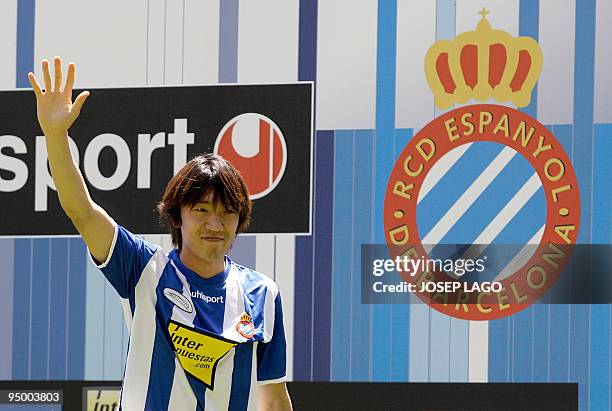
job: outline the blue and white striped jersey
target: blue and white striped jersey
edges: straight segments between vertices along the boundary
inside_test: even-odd
[[[286,349],[280,296],[276,283],[266,276],[237,264],[225,257],[225,271],[205,280],[182,264],[176,250],[167,254],[159,247],[146,241],[117,224],[109,257],[99,267],[121,297],[130,339],[121,398],[121,410],[128,411],[246,410],[248,406],[252,379],[261,384],[284,381],[286,374]]]

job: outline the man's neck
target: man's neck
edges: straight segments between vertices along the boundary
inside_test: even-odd
[[[224,271],[225,267],[224,258],[219,261],[210,262],[199,259],[190,253],[185,251],[186,250],[181,250],[179,254],[179,258],[184,265],[204,279],[208,279]]]

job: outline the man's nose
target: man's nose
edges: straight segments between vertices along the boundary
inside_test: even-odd
[[[206,229],[212,231],[222,231],[223,229],[223,225],[220,218],[216,215],[212,215],[206,220],[205,225]]]

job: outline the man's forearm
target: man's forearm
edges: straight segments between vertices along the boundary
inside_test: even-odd
[[[81,219],[85,217],[91,212],[93,204],[81,173],[73,159],[70,150],[67,131],[51,135],[46,135],[46,144],[48,155],[50,169],[62,208],[71,219]]]

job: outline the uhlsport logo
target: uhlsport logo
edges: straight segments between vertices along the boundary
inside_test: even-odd
[[[580,205],[577,181],[573,167],[563,147],[548,129],[526,113],[504,105],[490,104],[478,104],[460,107],[440,115],[418,132],[403,150],[391,173],[385,198],[384,219],[386,241],[392,257],[426,258],[431,248],[426,243],[432,236],[424,239],[417,226],[417,204],[420,200],[427,175],[446,154],[458,151],[461,145],[488,142],[502,144],[504,148],[495,159],[501,158],[501,168],[517,153],[530,163],[534,173],[524,186],[542,187],[546,200],[545,224],[539,233],[539,245],[525,264],[501,280],[503,287],[499,292],[483,291],[468,293],[417,292],[418,297],[439,311],[454,317],[475,320],[489,320],[514,314],[534,302],[550,288],[567,262],[578,233],[580,217]],[[531,92],[540,73],[543,59],[539,45],[532,38],[524,37],[515,38],[503,31],[492,29],[487,17],[488,12],[484,8],[476,30],[458,35],[455,39],[436,42],[426,54],[425,69],[428,83],[434,94],[436,107],[447,110],[454,103],[464,104],[472,99],[482,102],[492,100],[520,107],[527,107],[531,100]],[[425,282],[449,281],[447,273],[423,271],[413,276],[404,275],[404,281],[419,284]],[[487,166],[480,179],[476,179],[470,188],[486,182],[496,171]]]
[[[245,113],[231,119],[222,129],[215,142],[214,152],[221,155],[233,164],[241,173],[248,187],[251,199],[257,199],[263,197],[272,191],[280,182],[285,171],[287,160],[287,147],[282,131],[270,118],[258,113]]]

